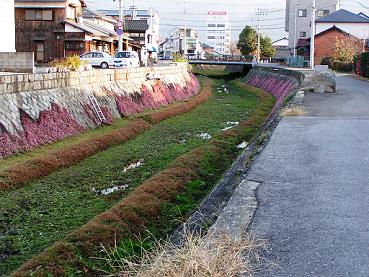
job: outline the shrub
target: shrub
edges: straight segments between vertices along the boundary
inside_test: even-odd
[[[361,75],[367,78],[369,78],[369,52],[365,52],[361,54],[361,57],[360,62],[361,60],[360,67]]]
[[[328,65],[330,66],[333,61],[333,58],[331,57],[324,57],[321,62],[321,65]]]
[[[63,69],[68,69],[74,71],[78,70],[83,66],[85,65],[85,61],[82,61],[78,55],[74,55],[72,56],[66,57],[66,58],[59,61],[53,63],[53,66]]]
[[[362,75],[361,68],[361,55],[357,54],[358,55],[355,55],[353,63],[353,67],[354,71],[357,75]]]
[[[185,57],[177,53],[174,53],[173,56],[173,60],[174,62],[183,63],[187,63],[188,61]]]
[[[353,70],[353,63],[342,62],[338,61],[334,61],[332,65],[332,69],[335,70],[342,72],[352,72]]]

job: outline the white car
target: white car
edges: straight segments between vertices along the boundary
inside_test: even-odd
[[[89,52],[85,53],[80,56],[81,60],[84,61],[92,66],[100,67],[103,69],[109,68],[110,66],[114,66],[114,64],[113,57],[108,54],[104,52],[100,52],[94,51],[93,52]]]
[[[138,53],[134,51],[117,51],[114,58],[114,63],[115,67],[140,67],[140,61]]]

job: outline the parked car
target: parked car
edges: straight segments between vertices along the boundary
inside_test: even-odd
[[[140,61],[138,53],[134,51],[117,51],[114,58],[114,63],[115,67],[124,67],[128,65],[128,67],[140,67]]]
[[[114,64],[113,57],[110,55],[104,52],[92,51],[94,52],[89,52],[85,53],[80,56],[81,60],[84,61],[92,66],[100,67],[104,69],[111,67],[109,66],[114,66]]]

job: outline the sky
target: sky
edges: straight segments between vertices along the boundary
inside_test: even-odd
[[[184,11],[186,6],[187,22],[187,26],[192,27],[198,31],[200,35],[200,39],[204,40],[205,36],[206,20],[208,11],[227,11],[230,15],[230,21],[232,25],[232,40],[237,42],[239,34],[245,25],[257,25],[257,8],[265,10],[265,15],[260,17],[260,24],[262,29],[262,33],[271,37],[273,41],[285,37],[289,35],[284,31],[285,13],[285,0],[185,0],[127,0],[123,0],[125,8],[134,5],[139,9],[146,9],[150,7],[154,7],[158,10],[160,17],[160,37],[165,38],[175,27],[184,25]],[[341,7],[356,13],[361,11],[369,14],[369,0],[341,0]],[[86,0],[88,7],[95,9],[118,9],[118,1],[110,0]]]

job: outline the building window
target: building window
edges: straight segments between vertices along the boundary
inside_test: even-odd
[[[215,39],[215,36],[208,36],[208,39]]]
[[[65,42],[65,49],[68,50],[83,50],[84,48],[84,43],[78,42]]]
[[[208,24],[208,27],[216,27],[216,24]]]
[[[299,9],[298,14],[299,17],[307,17],[307,10],[305,9]]]
[[[69,19],[74,19],[72,20],[76,19],[76,8],[72,6],[68,6],[66,12],[66,17]]]
[[[39,62],[44,62],[44,42],[36,42],[36,61]]]
[[[327,15],[331,12],[328,10],[318,10],[317,13],[317,17],[322,17]]]
[[[226,24],[217,24],[217,27],[223,27],[224,29],[225,25]]]
[[[307,33],[302,31],[301,33],[300,31],[300,37],[305,38],[307,34]]]
[[[27,9],[25,12],[25,19],[30,21],[39,20],[48,21],[53,20],[53,14],[52,10],[32,9]]]

